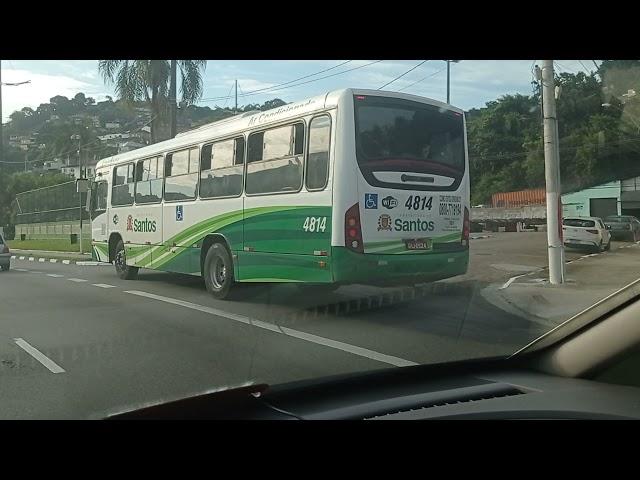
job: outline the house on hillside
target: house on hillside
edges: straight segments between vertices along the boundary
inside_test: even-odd
[[[128,152],[145,146],[147,145],[134,141],[128,141],[120,145],[119,152],[120,153]]]

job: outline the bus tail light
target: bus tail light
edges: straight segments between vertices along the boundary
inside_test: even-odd
[[[470,218],[469,211],[467,207],[465,207],[464,210],[463,226],[462,237],[461,241],[462,245],[467,247],[469,246],[470,226]]]
[[[362,237],[360,216],[359,211],[359,203],[357,203],[348,209],[345,215],[345,246],[351,250],[360,253],[364,252]]]

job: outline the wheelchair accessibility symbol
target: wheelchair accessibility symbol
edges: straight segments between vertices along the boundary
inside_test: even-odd
[[[378,194],[371,193],[367,193],[366,195],[365,193],[365,209],[377,209],[378,207]]]
[[[178,205],[177,207],[176,205],[176,221],[183,221],[183,207],[182,205]]]

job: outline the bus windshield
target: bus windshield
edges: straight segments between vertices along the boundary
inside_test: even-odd
[[[464,126],[462,114],[434,106],[402,99],[367,96],[355,96],[356,151],[358,164],[365,175],[372,171],[386,171],[428,173],[459,177],[465,172]]]

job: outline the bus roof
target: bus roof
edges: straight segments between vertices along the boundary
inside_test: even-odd
[[[424,97],[389,91],[358,89],[347,88],[328,92],[328,93],[285,105],[271,110],[246,112],[224,119],[178,134],[175,138],[160,142],[141,148],[102,159],[96,164],[96,171],[105,167],[137,160],[143,157],[149,157],[173,150],[233,134],[254,127],[266,125],[324,110],[328,110],[337,107],[340,100],[343,96],[357,95],[372,96],[384,96],[411,100],[436,106],[442,109],[454,111],[463,114],[462,110],[442,102]]]

